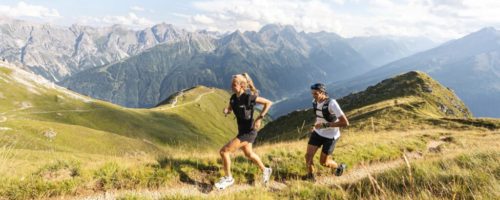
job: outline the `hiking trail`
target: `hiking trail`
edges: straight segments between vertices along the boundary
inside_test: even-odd
[[[68,197],[74,199],[97,200],[105,200],[118,198],[128,194],[131,195],[153,199],[157,199],[176,196],[177,197],[215,197],[222,195],[230,194],[251,189],[257,187],[263,187],[265,186],[256,179],[254,185],[243,183],[237,183],[223,190],[218,190],[210,184],[204,183],[194,184],[184,183],[180,183],[176,186],[154,190],[145,189],[135,190],[115,190],[97,194],[93,194],[88,196]],[[414,161],[425,158],[421,152],[405,152],[401,158],[385,162],[372,163],[368,165],[362,164],[358,165],[353,168],[349,168],[345,174],[339,177],[335,176],[334,174],[318,176],[315,184],[329,186],[338,186],[345,184],[354,183],[364,178],[370,177],[377,174],[409,164]],[[267,185],[267,189],[271,191],[279,191],[288,187],[287,182],[272,181]],[[427,142],[427,153],[437,153],[432,150],[437,146],[446,143],[446,138],[440,138],[440,140],[432,140]]]

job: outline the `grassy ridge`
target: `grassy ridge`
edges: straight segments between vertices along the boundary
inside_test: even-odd
[[[318,185],[302,180],[305,170],[304,157],[307,140],[284,143],[268,144],[256,148],[256,152],[262,157],[264,162],[274,168],[273,180],[285,184],[286,187],[276,191],[260,187],[260,174],[256,166],[246,159],[241,153],[237,153],[233,159],[233,174],[238,185],[256,184],[255,188],[225,195],[196,196],[199,192],[195,191],[187,196],[165,196],[166,199],[176,198],[185,199],[213,198],[226,199],[245,198],[245,193],[251,197],[305,199],[314,198],[366,198],[370,196],[381,198],[408,198],[409,192],[400,189],[406,184],[408,190],[411,184],[420,191],[416,196],[422,198],[437,198],[447,199],[453,197],[454,192],[460,197],[470,198],[470,193],[461,186],[466,180],[475,196],[487,198],[499,196],[485,192],[498,185],[499,177],[495,175],[499,171],[497,147],[494,145],[500,135],[496,132],[487,131],[479,132],[474,130],[464,131],[452,131],[441,129],[434,130],[409,131],[400,135],[395,132],[381,133],[366,133],[358,132],[344,135],[340,141],[334,154],[336,160],[348,163],[350,167],[348,173],[354,173],[362,166],[400,159],[403,152],[413,152],[419,154],[426,159],[411,161],[412,178],[410,183],[408,171],[404,165],[373,176],[381,188],[373,189],[375,182],[365,179],[340,185]],[[66,195],[84,194],[90,191],[108,191],[118,189],[137,189],[141,188],[158,189],[174,187],[179,184],[196,185],[200,188],[210,187],[222,174],[221,164],[216,151],[200,154],[186,154],[179,152],[152,160],[135,161],[129,160],[125,163],[114,161],[105,162],[92,167],[82,166],[82,163],[65,160],[50,163],[41,166],[23,180],[2,180],[0,195],[10,198],[36,198]],[[333,177],[332,172],[318,164],[318,155],[315,160],[319,176],[323,178]],[[433,141],[447,141],[440,145],[439,152],[429,151],[428,143]],[[27,191],[20,188],[32,188]],[[476,151],[468,151],[471,147]],[[129,198],[135,198],[132,194]]]
[[[326,199],[381,198],[390,199],[413,198],[437,199],[464,198],[480,198],[495,199],[499,197],[499,193],[486,193],[499,188],[499,179],[498,130],[500,121],[496,119],[471,119],[459,100],[450,95],[449,90],[428,81],[424,75],[415,72],[394,82],[384,82],[381,87],[371,87],[372,93],[360,93],[349,97],[351,102],[358,102],[359,107],[351,107],[345,102],[340,105],[346,105],[344,110],[350,119],[352,126],[342,130],[343,134],[337,145],[334,156],[337,161],[348,163],[350,170],[346,173],[354,173],[363,166],[400,160],[405,151],[426,158],[419,161],[411,161],[410,167],[395,167],[373,177],[341,184],[314,184],[302,180],[305,170],[304,156],[307,143],[307,133],[313,119],[310,111],[298,111],[277,120],[264,128],[257,138],[263,138],[255,150],[266,164],[274,168],[273,180],[286,186],[282,188],[267,189],[260,186],[260,171],[240,151],[233,156],[233,174],[238,185],[249,185],[251,189],[225,194],[211,193],[205,195],[222,174],[222,166],[217,149],[235,135],[236,125],[233,116],[224,117],[221,113],[223,107],[227,106],[229,95],[226,91],[203,87],[196,87],[171,97],[167,103],[151,109],[130,109],[68,93],[62,90],[13,79],[18,71],[0,67],[0,142],[0,198],[13,199],[30,199],[92,194],[96,192],[145,189],[162,190],[191,185],[200,190],[178,195],[165,195],[163,199]],[[318,165],[318,155],[315,160],[320,178],[332,178],[332,171]],[[390,94],[399,94],[388,98],[375,95],[384,92],[381,88],[401,89]],[[118,196],[125,199],[143,198],[139,193]],[[417,88],[420,93],[402,87]],[[445,95],[438,98],[433,93]],[[395,88],[391,84],[402,84]]]
[[[41,166],[48,165],[53,162],[66,161],[78,161],[83,169],[94,170],[108,160],[113,160],[120,163],[123,168],[124,163],[143,163],[143,161],[156,161],[156,157],[169,155],[173,152],[197,152],[206,150],[215,151],[236,134],[236,123],[233,117],[224,117],[221,111],[226,106],[230,95],[225,91],[201,86],[193,88],[182,95],[174,108],[168,105],[150,109],[129,109],[98,100],[88,98],[40,80],[35,81],[36,77],[9,66],[5,67],[0,67],[0,167],[2,177],[23,177],[35,171]]]
[[[423,72],[412,71],[382,81],[376,85],[368,87],[366,90],[353,94],[348,95],[339,100],[339,104],[343,105],[344,109],[348,111],[366,106],[375,104],[383,101],[392,100],[395,106],[403,102],[398,102],[399,98],[412,97],[418,100],[415,102],[423,103],[421,108],[416,109],[417,113],[425,116],[442,117],[468,118],[472,117],[471,113],[461,100],[456,96],[452,90],[443,86],[439,83]]]
[[[0,79],[1,87],[0,109],[2,124],[9,133],[16,132],[19,137],[40,136],[44,130],[53,130],[56,134],[54,143],[59,144],[55,150],[65,151],[70,146],[94,146],[88,133],[101,133],[98,137],[109,138],[111,142],[117,135],[138,141],[132,142],[142,145],[133,145],[117,139],[115,144],[103,142],[100,148],[94,148],[88,153],[95,153],[103,150],[102,153],[115,154],[118,148],[125,152],[129,149],[150,150],[152,145],[156,145],[156,149],[173,146],[186,149],[213,149],[219,147],[236,133],[236,124],[234,119],[230,117],[225,118],[221,113],[222,108],[227,105],[229,94],[225,91],[203,87],[196,87],[184,93],[179,99],[175,108],[169,109],[156,108],[152,109],[130,109],[97,100],[93,100],[60,88],[41,85],[21,76],[18,72],[6,67],[1,67]],[[45,140],[32,139],[30,143],[23,144],[25,148],[36,148],[47,145]],[[89,143],[78,141],[78,137],[89,137]],[[90,148],[72,148],[81,152],[84,152]],[[72,136],[71,140],[63,138],[68,136]],[[24,130],[31,134],[23,134]],[[183,103],[190,104],[182,107]],[[202,94],[203,98],[197,98]],[[94,142],[100,142],[96,138]]]
[[[444,87],[422,72],[409,72],[381,82],[361,92],[349,95],[337,100],[352,125],[342,130],[347,131],[368,131],[375,132],[396,130],[401,131],[432,128],[438,127],[452,129],[487,129],[494,130],[500,128],[500,119],[474,119],[462,101],[449,89]],[[314,115],[311,109],[294,111],[270,123],[261,131],[259,141],[264,142],[273,142],[293,140],[303,137],[309,133],[314,121]]]
[[[500,168],[500,153],[492,151],[484,152],[470,152],[464,153],[447,158],[437,160],[417,162],[409,167],[402,166],[396,169],[387,171],[372,178],[366,178],[357,183],[343,186],[346,193],[351,194],[350,198],[362,199],[377,196],[390,199],[396,198],[439,199],[474,199],[478,198],[489,199],[498,199],[500,195],[497,190],[500,185],[500,176],[498,175]],[[374,188],[374,184],[380,186]]]
[[[482,153],[465,153],[452,156],[449,158],[437,161],[421,161],[410,164],[410,173],[407,167],[403,166],[393,170],[364,179],[358,182],[342,185],[320,185],[302,181],[292,181],[288,183],[286,189],[275,191],[260,187],[256,187],[242,192],[217,195],[207,197],[201,196],[193,196],[169,195],[161,199],[263,199],[498,199],[500,195],[497,190],[500,185],[498,174],[499,166],[499,157],[498,153],[490,152]],[[120,197],[123,199],[151,199],[138,195],[131,194]]]

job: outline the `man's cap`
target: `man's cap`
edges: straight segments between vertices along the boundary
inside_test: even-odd
[[[318,90],[324,92],[326,92],[326,88],[324,84],[320,83],[316,83],[310,86],[311,90]]]

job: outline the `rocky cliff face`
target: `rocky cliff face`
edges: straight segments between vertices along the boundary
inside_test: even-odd
[[[188,33],[186,38],[162,44],[122,61],[82,72],[60,83],[71,89],[90,96],[130,107],[147,107],[154,106],[174,92],[197,85],[204,85],[222,88],[229,88],[232,75],[247,72],[253,77],[255,83],[263,96],[272,99],[279,99],[304,90],[313,82],[330,82],[349,78],[367,71],[371,66],[339,36],[333,33],[319,33],[309,34],[302,32],[297,32],[292,26],[268,25],[257,32],[250,31],[244,32],[237,31],[216,39],[212,39],[200,33]]]
[[[112,63],[137,54],[160,43],[171,42],[187,39],[187,32],[166,24],[159,24],[143,30],[131,30],[123,26],[117,25],[110,27],[98,28],[76,25],[69,27],[63,27],[46,24],[39,24],[5,18],[0,20],[0,57],[18,65],[23,65],[28,69],[53,81],[59,81],[83,70]]]

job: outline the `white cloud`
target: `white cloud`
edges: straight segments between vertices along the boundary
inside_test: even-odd
[[[358,21],[365,28],[369,27],[376,30],[381,33],[385,34],[415,36],[427,36],[441,41],[460,37],[464,35],[478,30],[486,26],[500,26],[500,15],[496,13],[500,10],[500,2],[496,1],[482,0],[459,0],[455,1],[445,0],[408,0],[405,2],[394,3],[391,7],[390,5],[375,10],[373,15],[368,18],[359,19]],[[360,27],[350,29],[353,35],[359,34]]]
[[[240,20],[242,21],[238,21],[237,24],[238,27],[245,27],[249,28],[246,30],[259,30],[262,26],[262,24],[256,21],[248,20]]]
[[[191,15],[180,13],[172,13],[173,17],[174,16],[188,20],[192,17]]]
[[[333,0],[333,2],[340,5],[344,5],[345,4],[345,0]]]
[[[139,17],[134,13],[128,13],[128,15],[124,16],[108,16],[104,17],[103,21],[107,23],[113,23],[126,25],[135,26],[140,26],[144,27],[145,26],[149,26],[155,24],[150,20],[148,19],[143,17]]]
[[[56,9],[47,8],[42,6],[28,4],[22,1],[13,6],[4,5],[0,5],[0,15],[4,15],[4,16],[16,18],[17,17],[25,17],[46,18],[57,18],[61,17],[59,13]]]
[[[198,15],[206,16],[214,21],[208,25],[201,20],[190,20],[193,26],[197,28],[215,27],[220,31],[249,30],[257,30],[264,25],[271,23],[289,24],[299,29],[307,32],[326,31],[335,32],[347,37],[364,35],[426,36],[441,41],[459,37],[487,26],[500,26],[500,14],[497,14],[500,9],[500,1],[486,0],[371,0],[367,1],[351,0],[335,0],[331,1],[321,0],[310,0],[306,1],[294,0],[285,1],[281,0],[274,1],[260,0],[211,0],[194,2],[193,6],[199,11],[191,15],[190,19],[194,18]]]
[[[161,20],[171,20],[187,29],[205,29],[222,31],[247,30],[257,30],[268,23],[276,23],[293,25],[297,30],[309,32],[326,31],[338,33],[345,37],[369,35],[427,36],[439,40],[445,40],[459,37],[487,26],[493,26],[500,29],[500,1],[490,0],[273,0],[195,0],[189,10],[181,9],[175,10],[176,13],[169,13],[175,20],[165,18]],[[106,26],[114,24],[122,24],[137,28],[142,28],[153,25],[154,21],[142,16],[160,17],[164,12],[153,13],[150,7],[132,6],[129,13],[125,13],[121,15],[77,17],[79,23],[90,25]],[[22,1],[12,5],[0,5],[0,15],[15,18],[37,18],[43,21],[58,20],[62,18],[57,10],[38,5],[33,5]]]
[[[132,28],[143,28],[151,26],[155,24],[154,22],[148,19],[143,17],[139,17],[134,13],[131,12],[127,14],[129,15],[121,16],[115,16],[93,17],[89,16],[81,17],[77,20],[79,24],[93,25],[102,26],[107,26],[115,24],[119,24],[129,26]]]
[[[293,1],[278,1],[256,0],[210,0],[212,1],[194,2],[193,6],[205,13],[206,17],[212,18],[215,24],[210,25],[215,26],[222,31],[232,31],[236,29],[245,30],[257,30],[265,24],[273,23],[288,24],[295,26],[298,30],[317,31],[325,30],[330,31],[340,31],[342,26],[333,10],[329,9],[330,5],[322,1],[317,0],[307,1],[291,0]],[[199,28],[205,28],[206,24],[192,20]],[[343,4],[345,1],[336,1],[336,3]]]
[[[206,25],[214,23],[214,20],[212,18],[205,16],[207,15],[202,15],[198,14],[194,16],[192,16],[192,20],[197,23],[204,24],[208,24]]]
[[[370,5],[382,7],[390,7],[394,6],[394,3],[392,1],[388,0],[370,0],[369,3]]]
[[[484,21],[489,22],[493,22],[500,23],[500,15],[498,11],[500,10],[500,1],[478,0],[468,0],[463,2],[465,9],[460,14],[464,16],[473,18],[480,22]]]
[[[462,0],[432,0],[431,3],[437,6],[441,5],[442,6],[459,7],[463,7],[464,5],[464,1]]]
[[[145,8],[138,6],[133,6],[129,8],[133,11],[140,12],[145,11]]]

